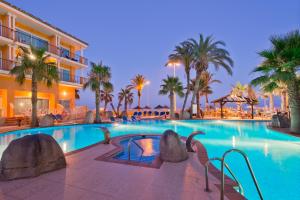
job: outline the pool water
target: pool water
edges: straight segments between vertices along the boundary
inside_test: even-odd
[[[267,129],[265,122],[249,121],[196,120],[186,121],[142,121],[134,123],[108,124],[101,125],[107,127],[111,132],[112,137],[121,135],[146,133],[161,134],[167,129],[171,129],[183,136],[187,136],[194,131],[202,130],[206,135],[199,135],[194,138],[199,140],[203,143],[207,150],[209,157],[221,157],[226,150],[233,148],[237,148],[243,150],[248,155],[265,200],[272,200],[300,200],[300,138],[291,136]],[[30,134],[43,133],[51,135],[58,141],[64,152],[68,152],[85,147],[103,140],[103,134],[99,128],[100,125],[75,125],[73,126],[53,127],[11,132],[4,134],[0,134],[0,156],[11,140]],[[249,173],[241,156],[233,153],[227,157],[226,161],[233,171],[244,188],[246,197],[251,200],[259,199]],[[215,163],[215,167],[219,167],[219,163]]]
[[[156,158],[159,154],[159,148],[160,136],[144,136],[146,137],[140,136],[136,136],[132,138],[143,150],[143,151],[136,145],[133,143],[131,143],[130,150],[130,161],[146,163],[147,164],[151,164]],[[124,160],[128,160],[129,156],[128,145],[130,138],[128,138],[121,141],[120,144],[123,147],[123,151],[119,153],[114,157],[115,159]]]

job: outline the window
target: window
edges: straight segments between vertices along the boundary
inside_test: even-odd
[[[69,111],[70,109],[70,100],[59,100],[59,104],[63,106],[64,108],[65,109]]]
[[[66,58],[70,58],[70,50],[63,47],[61,47],[61,56]]]
[[[17,29],[16,38],[17,36],[17,41],[28,45],[31,45],[37,48],[44,49],[47,51],[48,51],[48,41],[42,39],[38,37],[32,35],[26,32],[19,29]]]
[[[60,76],[61,81],[63,81],[70,82],[70,78],[71,78],[70,74],[70,70],[65,69],[61,69],[60,74],[61,78]]]
[[[31,102],[31,98],[26,98],[21,97],[23,98],[15,98],[14,103],[14,114],[17,115],[24,115],[29,116],[31,113],[32,106]],[[38,115],[43,115],[48,113],[49,107],[49,100],[47,99],[38,99],[37,104]]]

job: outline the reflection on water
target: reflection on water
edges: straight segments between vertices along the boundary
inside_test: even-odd
[[[153,139],[142,139],[138,141],[138,142],[143,149],[144,150],[143,155],[143,156],[147,156],[156,155],[158,153],[157,148],[155,150],[154,146]]]

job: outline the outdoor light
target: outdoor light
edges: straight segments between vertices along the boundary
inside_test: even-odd
[[[150,83],[149,79],[148,81],[145,82],[145,85],[149,85]]]
[[[30,54],[29,57],[31,60],[35,60],[36,58],[34,54]]]
[[[63,96],[67,96],[67,92],[65,90],[63,93]]]

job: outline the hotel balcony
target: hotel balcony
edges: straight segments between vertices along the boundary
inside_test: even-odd
[[[86,80],[86,78],[84,77],[73,75],[66,73],[64,73],[64,71],[60,69],[58,71],[59,75],[60,83],[65,84],[72,85],[76,84],[76,85],[81,87],[85,82]],[[1,59],[0,60],[0,74],[2,74],[9,75],[9,71],[14,67],[16,62],[11,60]]]
[[[12,29],[8,28],[4,26],[0,26],[0,36],[4,39],[0,40],[0,44],[6,44],[11,43],[14,41],[27,45],[31,45],[37,48],[42,48],[46,50],[46,51],[62,58],[65,59],[71,63],[78,63],[85,66],[88,65],[88,61],[85,57],[78,55],[78,54],[67,51],[64,49],[50,44],[46,41],[38,38],[38,37],[33,36],[17,30],[15,31]]]

